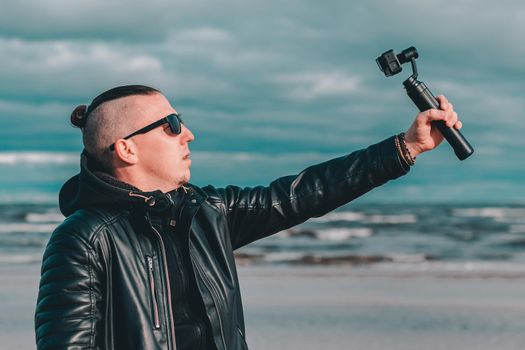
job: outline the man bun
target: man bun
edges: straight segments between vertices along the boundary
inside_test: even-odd
[[[147,95],[155,93],[161,93],[160,90],[144,85],[127,85],[123,86],[119,86],[106,91],[96,97],[89,106],[84,105],[80,105],[75,108],[72,113],[70,119],[72,126],[84,129],[89,115],[100,105],[106,102],[120,98],[133,95]]]
[[[84,128],[87,120],[87,114],[86,112],[88,108],[86,105],[80,105],[75,108],[71,114],[70,120],[72,125],[73,126],[82,129]]]

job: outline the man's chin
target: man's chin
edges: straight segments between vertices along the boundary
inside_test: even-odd
[[[188,169],[185,175],[181,178],[177,179],[177,183],[181,184],[179,185],[184,185],[188,183],[190,181],[191,175],[190,170]]]

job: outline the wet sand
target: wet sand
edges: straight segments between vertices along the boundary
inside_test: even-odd
[[[432,349],[525,350],[525,277],[521,275],[498,276],[478,274],[442,274],[418,272],[391,272],[371,268],[280,266],[239,266],[240,279],[245,310],[248,342],[251,350],[276,349],[324,349],[364,349],[368,350],[391,349],[398,350]],[[34,349],[33,314],[36,299],[40,265],[0,266],[0,349]]]
[[[525,280],[523,276],[491,277],[487,275],[444,273],[438,274],[376,271],[369,269],[352,269],[341,267],[248,268],[240,269],[246,315],[248,342],[253,350],[274,349],[364,349],[368,350],[391,349],[401,350],[422,349],[488,349],[525,349]]]

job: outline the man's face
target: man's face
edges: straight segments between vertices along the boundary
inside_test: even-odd
[[[163,190],[171,190],[188,182],[190,178],[190,168],[191,164],[189,142],[194,141],[194,135],[186,126],[182,125],[180,134],[174,134],[167,123],[144,134],[137,135],[128,140],[133,142],[136,148],[138,162],[134,164],[141,175],[147,177],[147,182]],[[138,130],[164,117],[176,112],[167,99],[160,94],[130,96],[130,124],[132,124],[131,132]]]

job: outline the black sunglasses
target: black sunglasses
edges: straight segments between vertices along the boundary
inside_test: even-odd
[[[168,123],[173,134],[181,134],[181,125],[184,124],[181,118],[180,119],[181,114],[173,113],[136,131],[133,133],[123,138],[124,139],[128,139],[139,134],[143,134],[149,132],[157,127]],[[114,143],[108,148],[113,152],[115,145]]]

